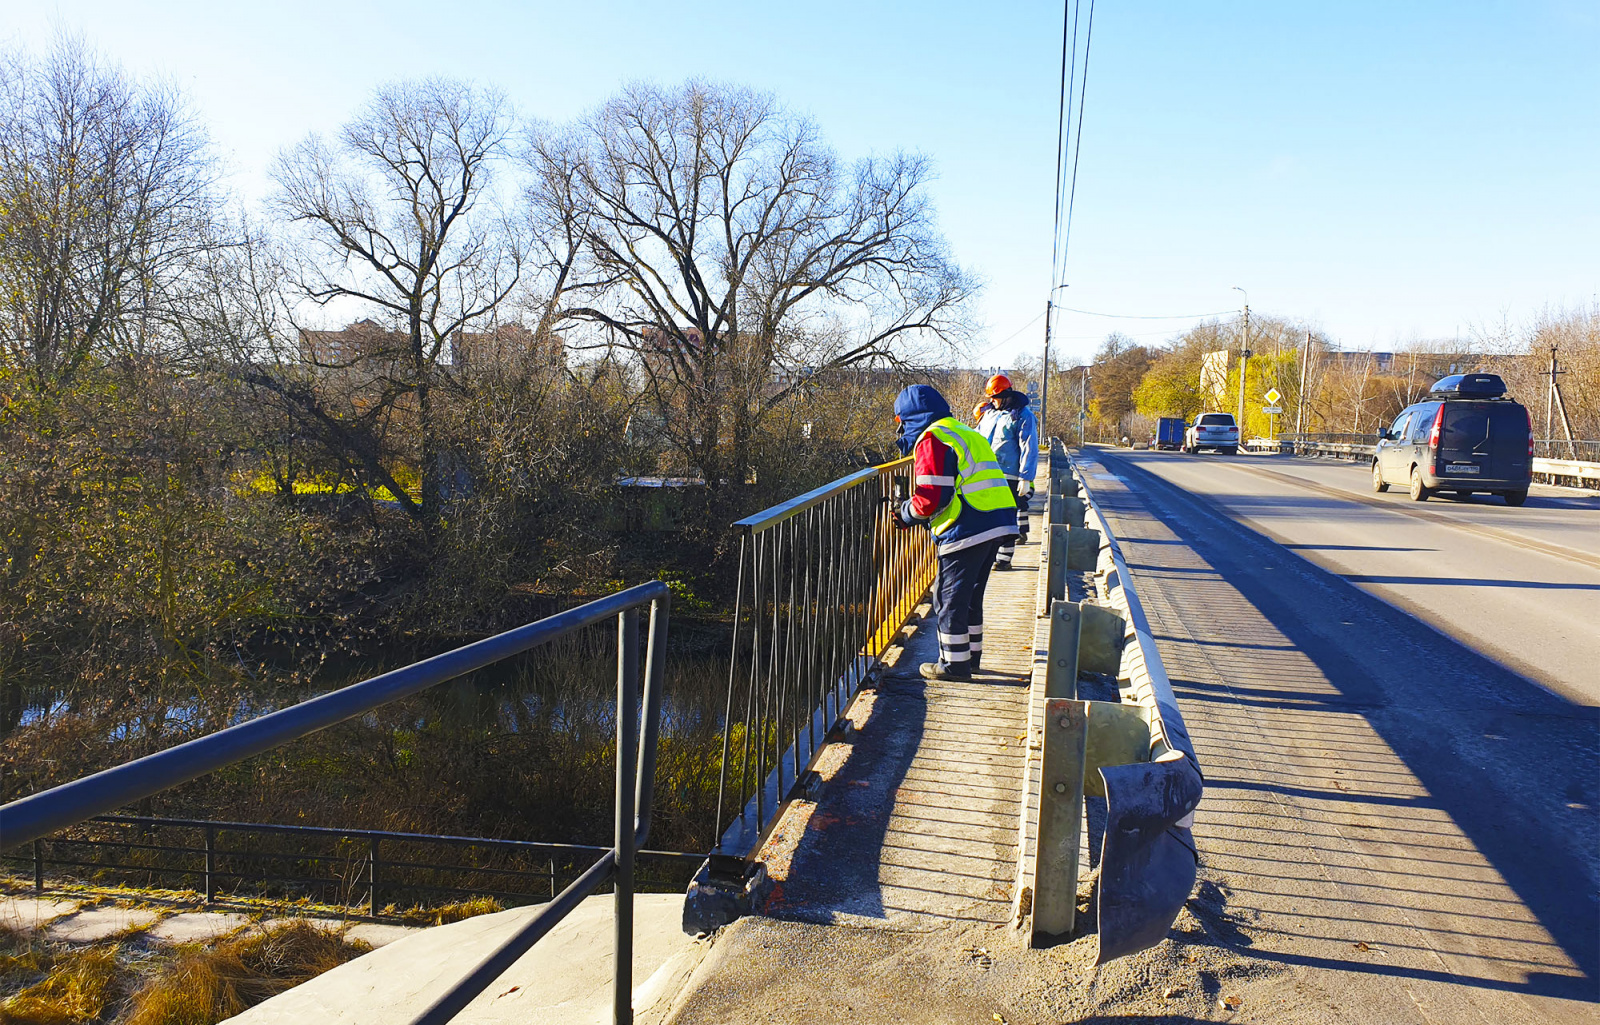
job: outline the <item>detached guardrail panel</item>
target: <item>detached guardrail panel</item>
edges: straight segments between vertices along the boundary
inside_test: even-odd
[[[1055,442],[1052,447],[1052,487],[1083,495],[1086,526],[1048,525],[1049,544],[1070,550],[1071,535],[1094,540],[1100,603],[1066,601],[1050,584],[1040,590],[1045,615],[1043,676],[1036,672],[1035,691],[1044,700],[1037,784],[1037,837],[1031,873],[1026,862],[1028,822],[1024,821],[1022,884],[1032,879],[1032,907],[1019,895],[1019,921],[1028,918],[1035,941],[1068,935],[1074,930],[1079,860],[1079,829],[1085,792],[1107,797],[1107,823],[1094,902],[1101,962],[1146,949],[1163,939],[1194,886],[1198,858],[1190,828],[1204,785],[1193,748],[1118,544],[1094,501],[1092,489]],[[1117,673],[1121,701],[1077,701],[1078,670]],[[1046,504],[1053,514],[1064,507],[1053,500]]]

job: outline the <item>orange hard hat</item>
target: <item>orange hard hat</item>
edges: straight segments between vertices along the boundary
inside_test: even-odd
[[[1012,384],[1008,377],[1003,374],[996,374],[989,379],[985,388],[985,394],[991,396],[1010,389]]]

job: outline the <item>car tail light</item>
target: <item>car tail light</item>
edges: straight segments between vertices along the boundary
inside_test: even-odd
[[[1428,444],[1433,453],[1434,461],[1434,476],[1440,475],[1439,462],[1440,457],[1439,445],[1445,406],[1441,404],[1438,408],[1431,427]]]

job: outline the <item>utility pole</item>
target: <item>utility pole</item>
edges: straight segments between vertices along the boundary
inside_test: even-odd
[[[1245,405],[1246,383],[1248,360],[1252,353],[1248,347],[1249,341],[1248,331],[1249,319],[1249,306],[1246,302],[1243,312],[1243,337],[1241,341],[1240,380],[1237,423],[1240,431],[1240,439],[1243,440],[1243,436],[1245,417]]]
[[[1044,440],[1048,450],[1049,425],[1048,416],[1048,392],[1050,368],[1050,350],[1051,316],[1053,305],[1053,299],[1047,299],[1047,304],[1042,372],[1041,378],[1039,423],[1041,435],[1040,440]]]
[[[1559,410],[1571,457],[1576,459],[1576,450],[1569,417],[1559,387],[1557,378],[1559,374],[1567,372],[1558,369],[1557,356],[1557,348],[1552,346],[1551,351],[1549,391],[1547,395],[1547,426],[1546,437],[1553,441],[1552,402]]]
[[[1087,407],[1087,386],[1090,369],[1087,364],[1083,368],[1081,387],[1079,423],[1080,431],[1080,446],[1086,443]]]
[[[1296,422],[1295,431],[1297,435],[1304,433],[1304,413],[1311,340],[1311,331],[1308,327],[1301,357],[1300,379],[1297,397]]]

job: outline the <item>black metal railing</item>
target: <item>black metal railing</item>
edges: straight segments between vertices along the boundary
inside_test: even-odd
[[[755,851],[780,809],[807,777],[821,744],[858,689],[872,681],[880,660],[934,577],[935,555],[929,531],[897,529],[891,517],[892,504],[910,492],[912,467],[909,457],[853,474],[733,524],[740,537],[740,563],[716,819],[718,842],[712,869],[732,873]]]
[[[542,902],[556,897],[560,881],[575,878],[583,865],[610,849],[591,845],[405,832],[139,816],[96,816],[81,827],[83,834],[36,839],[28,849],[0,854],[0,861],[31,871],[36,890],[42,890],[48,873],[63,870],[79,877],[162,883],[202,892],[208,903],[231,896],[309,896],[358,914],[379,917],[385,907],[411,895],[422,899],[492,897],[509,905]],[[640,850],[635,856],[651,864],[652,881],[667,890],[681,890],[705,855],[687,852]]]
[[[0,807],[0,848],[17,848],[169,788],[369,712],[384,705],[545,644],[571,632],[615,618],[617,622],[617,741],[614,844],[461,980],[413,1020],[413,1025],[441,1025],[460,1011],[591,894],[607,883],[613,883],[616,895],[613,1004],[616,1023],[632,1022],[632,941],[634,862],[650,828],[670,590],[660,581],[644,584],[483,640]],[[640,609],[651,610],[641,696]]]

